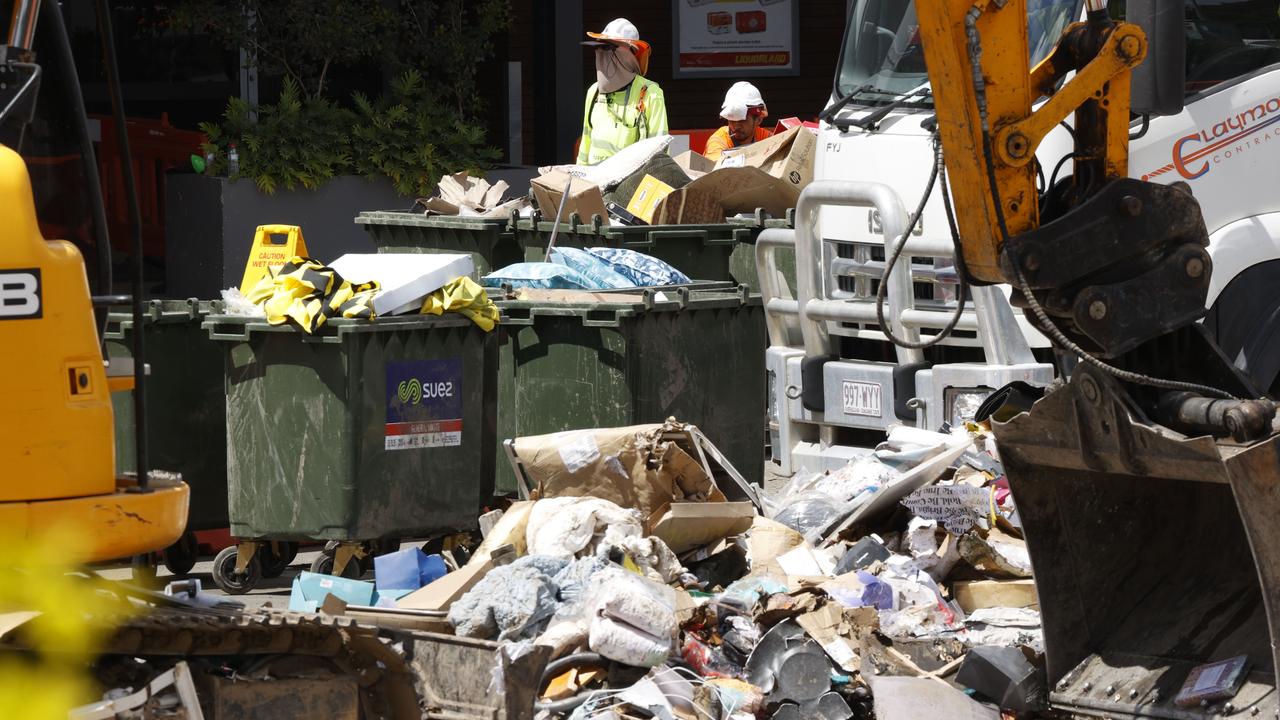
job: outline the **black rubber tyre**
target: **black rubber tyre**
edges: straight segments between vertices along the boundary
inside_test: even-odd
[[[296,558],[300,548],[299,543],[292,541],[285,541],[278,544],[287,565],[292,563]]]
[[[310,568],[311,572],[320,574],[333,575],[335,559],[328,555],[322,554],[315,559]],[[359,558],[352,558],[347,564],[343,571],[342,577],[350,579],[359,579],[363,573],[363,569]]]
[[[190,573],[199,557],[199,543],[194,533],[190,531],[185,531],[178,541],[164,550],[162,554],[162,559],[165,566],[172,574],[182,576]]]
[[[251,560],[242,575],[236,575],[235,569],[238,553],[238,547],[232,546],[224,549],[215,557],[212,570],[212,577],[216,585],[229,595],[243,595],[256,587],[262,578],[262,566],[257,552]]]
[[[392,553],[399,550],[402,542],[399,538],[384,538],[370,542],[371,555],[382,555]]]
[[[279,577],[289,566],[297,554],[297,543],[283,541],[275,543],[266,543],[259,549],[258,553],[262,558],[262,577],[267,578]]]

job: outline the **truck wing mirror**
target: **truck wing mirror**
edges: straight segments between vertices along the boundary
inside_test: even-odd
[[[1182,111],[1184,102],[1186,66],[1185,13],[1184,0],[1126,0],[1126,21],[1138,25],[1146,34],[1148,45],[1147,58],[1133,71],[1131,90],[1131,111],[1138,114],[1175,115]]]

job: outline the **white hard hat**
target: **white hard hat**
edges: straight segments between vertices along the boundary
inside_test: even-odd
[[[624,18],[618,18],[607,24],[603,31],[599,33],[589,32],[585,33],[592,39],[582,44],[587,45],[613,45],[629,47],[639,63],[639,71],[641,75],[647,74],[651,52],[651,47],[647,42],[640,40],[638,31],[634,24]]]
[[[641,38],[635,25],[625,18],[617,18],[606,25],[604,29],[599,33],[594,33],[588,32],[587,35],[598,40],[609,40],[626,42],[631,41],[637,41]]]
[[[765,104],[761,94],[757,88],[749,82],[738,81],[728,91],[725,96],[720,116],[726,120],[739,121],[747,119],[749,108],[764,108]]]

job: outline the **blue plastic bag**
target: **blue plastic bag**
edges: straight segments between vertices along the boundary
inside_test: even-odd
[[[548,257],[551,262],[569,267],[581,273],[592,281],[594,289],[619,289],[636,287],[636,283],[614,270],[610,263],[583,250],[569,247],[555,247]]]
[[[654,257],[625,248],[596,247],[587,249],[586,252],[606,262],[615,272],[633,282],[635,286],[646,287],[685,284],[692,282],[689,277],[669,264]]]
[[[861,599],[864,606],[874,607],[880,610],[893,610],[893,599],[894,593],[893,589],[889,584],[878,577],[862,571],[857,571],[857,577],[864,585],[863,595]]]
[[[497,288],[505,284],[515,288],[566,289],[594,289],[591,280],[572,268],[554,263],[538,262],[525,262],[513,264],[490,273],[481,279],[481,286]]]
[[[374,557],[376,587],[377,591],[400,590],[416,590],[445,575],[448,569],[440,555],[426,555],[418,547],[413,547]]]

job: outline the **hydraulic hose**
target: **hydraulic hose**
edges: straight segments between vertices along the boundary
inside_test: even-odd
[[[93,230],[97,259],[97,295],[102,296],[112,295],[113,274],[110,242],[104,201],[93,144],[88,131],[87,116],[74,59],[63,16],[57,2],[44,2],[41,7],[44,25],[52,28],[53,50],[56,54],[55,68],[60,74],[62,84],[67,88],[72,112],[77,120],[75,124],[87,196],[92,216]],[[107,314],[104,310],[100,319],[99,336],[105,346],[105,328]]]
[[[138,488],[145,491],[149,478],[147,431],[145,371],[146,367],[145,336],[143,321],[144,267],[140,212],[122,96],[110,11],[107,0],[96,0],[96,13],[117,141],[119,146],[131,234],[131,262],[133,273],[132,301],[134,378],[135,455]]]

